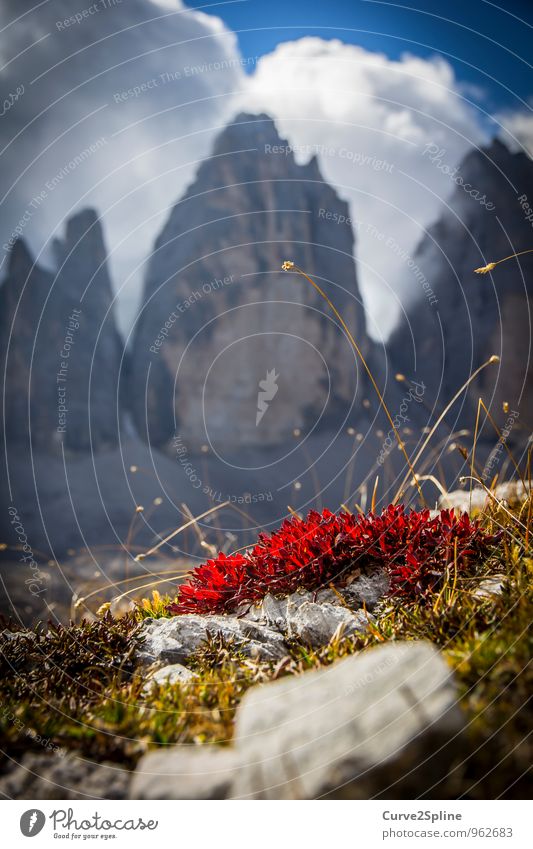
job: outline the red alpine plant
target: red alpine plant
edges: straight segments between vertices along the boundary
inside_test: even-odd
[[[488,555],[498,539],[498,535],[491,535],[465,513],[459,516],[453,510],[444,510],[432,517],[429,510],[408,511],[402,506],[391,505],[379,515],[372,513],[364,515],[311,511],[305,519],[293,518],[285,520],[279,529],[271,534],[260,533],[257,544],[243,553],[218,556],[193,569],[187,581],[179,587],[177,600],[167,608],[171,614],[219,614],[233,612],[242,605],[261,601],[267,594],[288,595],[300,589],[315,591],[331,585],[341,588],[362,571],[385,570],[389,577],[391,594],[413,599],[422,598],[439,589],[448,570],[452,567],[464,573],[470,563],[479,562]]]

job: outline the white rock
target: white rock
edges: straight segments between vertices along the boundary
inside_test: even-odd
[[[143,692],[146,693],[150,691],[154,684],[161,685],[165,684],[172,685],[179,683],[186,683],[197,678],[196,674],[183,665],[178,663],[164,666],[151,674],[143,688]]]
[[[416,798],[422,793],[438,797],[438,782],[445,777],[455,756],[461,757],[462,733],[465,721],[458,704],[453,675],[438,651],[428,642],[388,643],[342,660],[330,667],[252,688],[245,696],[237,712],[233,749],[175,747],[166,752],[150,753],[140,760],[132,786],[131,798],[199,799],[212,798],[310,799],[326,796],[330,798]]]
[[[341,626],[344,636],[352,636],[366,629],[372,617],[360,610],[364,601],[368,610],[373,609],[386,593],[390,582],[384,572],[377,572],[369,576],[364,575],[356,578],[352,584],[337,591],[327,588],[314,593],[306,591],[296,592],[285,598],[277,598],[268,594],[259,605],[243,607],[242,612],[247,619],[278,630],[289,637],[298,639],[315,648],[327,644]]]
[[[220,634],[227,640],[233,640],[235,645],[247,655],[263,660],[279,660],[288,653],[282,634],[256,623],[230,616],[207,616],[187,614],[168,618],[146,619],[138,636],[142,638],[137,656],[139,661],[146,663],[161,661],[169,663],[183,663],[204,644],[209,634],[214,635]]]
[[[474,592],[474,596],[478,598],[496,598],[502,595],[503,587],[504,585],[503,578],[491,577],[481,582]]]
[[[224,799],[228,797],[238,766],[238,757],[232,749],[206,746],[202,747],[183,746],[171,748],[167,751],[157,751],[143,757],[136,768],[130,789],[130,799],[152,799],[156,800],[175,799],[201,800]]]
[[[294,610],[288,618],[288,634],[306,644],[315,648],[325,645],[336,635],[341,635],[347,637],[353,636],[366,630],[368,626],[369,616],[362,611],[353,612],[347,608],[329,603],[321,604],[305,602]]]
[[[489,503],[495,500],[483,489],[478,487],[473,489],[470,497],[470,490],[455,490],[447,493],[439,498],[439,509],[449,509],[454,508],[461,512],[470,512],[470,510],[481,510]],[[497,485],[494,490],[493,495],[497,500],[512,503],[521,501],[525,499],[528,494],[521,481],[510,481]]]
[[[450,669],[436,649],[428,642],[387,644],[351,657],[328,668],[254,688],[247,693],[237,713],[235,736],[236,749],[240,752],[240,764],[231,793],[236,798],[316,798],[326,795],[337,798],[368,798],[378,794],[392,798],[429,791],[446,772],[453,754],[458,748],[458,736],[464,723]],[[455,745],[447,748],[446,743],[455,738]]]

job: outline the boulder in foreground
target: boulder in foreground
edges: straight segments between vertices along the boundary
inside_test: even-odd
[[[237,712],[234,744],[230,750],[179,748],[147,755],[139,762],[131,787],[131,798],[156,799],[165,787],[164,798],[191,798],[191,785],[196,798],[310,799],[315,798],[412,798],[421,794],[438,797],[438,784],[445,777],[454,758],[460,753],[460,738],[465,722],[459,706],[453,676],[440,654],[431,644],[422,641],[387,644],[345,659],[330,667],[249,690]]]

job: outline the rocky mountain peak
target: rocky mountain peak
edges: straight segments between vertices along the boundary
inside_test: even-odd
[[[95,269],[106,262],[106,253],[102,226],[95,210],[88,207],[72,216],[66,223],[64,238],[54,240],[54,251],[58,268],[67,261],[75,251],[79,261],[86,263],[90,268]]]
[[[165,444],[179,432],[193,451],[208,441],[221,448],[244,445],[276,445],[289,438],[293,431],[313,427],[341,405],[352,405],[358,378],[360,390],[363,382],[348,341],[315,291],[300,278],[280,272],[283,261],[291,258],[327,288],[365,351],[369,345],[354,263],[354,239],[347,205],[322,178],[316,159],[300,166],[269,116],[240,114],[217,138],[211,156],[199,166],[195,181],[172,210],[150,260],[141,309],[132,344],[133,410],[137,426],[147,441]],[[264,414],[257,425],[258,404],[269,394],[278,401],[275,414]],[[270,374],[275,376],[266,390],[260,386]]]
[[[22,238],[18,238],[15,242],[9,254],[8,271],[9,276],[14,275],[18,277],[29,274],[32,268],[33,262],[32,256],[26,243]]]
[[[214,142],[212,155],[217,156],[223,154],[232,153],[239,149],[250,148],[258,148],[270,144],[277,144],[281,141],[273,119],[265,113],[255,114],[242,112],[238,114],[233,121],[222,130]]]
[[[533,254],[528,254],[497,266],[490,275],[475,274],[474,269],[533,246],[531,211],[533,207],[533,162],[525,153],[512,153],[498,138],[486,148],[471,151],[464,159],[452,184],[448,206],[420,242],[413,259],[419,274],[434,294],[433,303],[421,290],[417,301],[390,340],[389,353],[396,367],[426,382],[428,389],[427,400],[441,405],[446,403],[475,369],[493,354],[500,356],[499,367],[486,369],[454,412],[463,425],[472,425],[479,395],[489,405],[502,427],[508,417],[503,412],[504,401],[525,421],[531,421],[533,410],[529,389],[533,380],[528,349],[530,334],[529,324],[532,304]],[[519,438],[525,429],[517,424],[511,438]],[[492,437],[495,433],[488,428],[484,432]]]
[[[77,214],[66,222],[64,239],[55,240],[57,267],[52,273],[36,264],[26,244],[19,239],[12,249],[7,276],[0,288],[0,309],[1,367],[6,369],[5,434],[11,447],[27,447],[30,436],[35,450],[56,452],[61,444],[73,451],[94,450],[116,444],[118,437],[117,429],[116,400],[122,346],[110,308],[112,293],[101,226],[94,210],[87,209]]]

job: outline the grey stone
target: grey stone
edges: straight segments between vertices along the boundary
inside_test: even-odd
[[[329,668],[255,688],[247,693],[237,713],[235,737],[236,748],[240,753],[240,765],[232,789],[232,796],[239,798],[313,798],[327,796],[334,798],[407,797],[430,791],[445,775],[458,744],[457,739],[464,725],[451,672],[438,651],[430,643],[388,643],[342,661]],[[445,745],[455,739],[455,745]]]
[[[352,610],[347,598],[351,598],[354,606],[360,608],[362,599],[368,600],[369,609],[373,608],[382,597],[388,586],[388,579],[381,573],[376,576],[358,578],[348,587],[337,591],[327,588],[315,593],[304,591],[294,593],[284,598],[277,598],[268,594],[260,604],[242,609],[247,619],[277,629],[290,638],[296,638],[313,647],[317,647],[327,644],[336,633],[348,637],[359,633],[368,627],[369,615],[360,610]]]
[[[231,749],[183,746],[173,747],[168,751],[154,752],[144,756],[138,764],[130,789],[130,799],[182,799],[199,800],[228,798],[238,765],[238,755]]]
[[[481,582],[474,592],[474,596],[478,598],[494,599],[502,595],[504,584],[503,578],[494,577],[490,577]]]
[[[307,601],[297,607],[288,620],[288,635],[295,638],[309,646],[316,648],[325,645],[335,636],[350,637],[362,632],[368,627],[368,615],[361,611],[354,612],[342,606],[329,603],[320,604]]]
[[[344,587],[339,590],[349,606],[355,608],[365,606],[367,610],[372,611],[383,598],[389,590],[389,578],[384,570],[377,570],[368,574],[362,574],[355,578],[348,586]]]
[[[453,674],[437,650],[429,642],[388,643],[340,661],[330,667],[251,688],[237,710],[234,744],[231,750],[178,748],[145,755],[140,761],[131,788],[131,798],[203,799],[207,798],[306,799],[321,797],[338,798],[412,798],[424,793],[438,798],[440,785],[460,747],[465,721],[458,704]]]
[[[262,660],[279,660],[288,653],[282,634],[255,622],[230,616],[207,616],[187,614],[180,616],[145,621],[139,635],[142,639],[138,653],[138,660],[145,663],[160,661],[171,663],[183,663],[203,645],[209,635],[221,634],[226,640],[232,640],[237,647],[247,655]]]
[[[59,752],[25,752],[17,763],[11,760],[3,765],[3,771],[0,777],[0,798],[15,799],[57,799],[72,800],[95,799],[128,799],[128,789],[132,773],[114,763],[94,763],[72,753],[66,754]]]
[[[148,693],[152,688],[154,684],[161,685],[165,684],[170,685],[181,683],[187,683],[198,676],[189,669],[180,663],[167,665],[150,674],[149,678],[143,688],[143,693]]]
[[[146,620],[138,636],[141,640],[137,658],[144,663],[162,662],[169,663],[183,663],[202,646],[208,635],[222,634],[225,639],[230,640],[247,655],[262,660],[278,660],[289,654],[285,639],[297,639],[315,648],[325,645],[336,635],[353,636],[367,629],[370,615],[360,610],[355,612],[343,605],[337,594],[330,589],[319,592],[320,601],[314,601],[315,595],[309,592],[295,593],[285,598],[276,598],[268,594],[261,604],[243,607],[236,616],[224,615],[215,616],[195,615],[191,614],[153,620]]]

